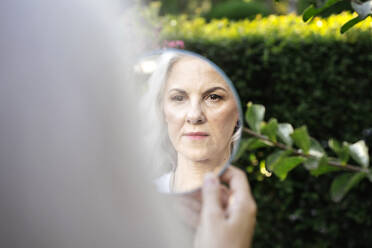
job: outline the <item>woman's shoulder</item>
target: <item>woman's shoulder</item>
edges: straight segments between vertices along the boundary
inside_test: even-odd
[[[170,193],[170,188],[171,172],[167,173],[154,180],[154,182],[156,186],[158,191],[162,193]]]

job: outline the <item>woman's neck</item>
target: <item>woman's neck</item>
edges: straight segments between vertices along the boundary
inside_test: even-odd
[[[177,159],[177,166],[175,171],[173,175],[172,189],[175,192],[182,192],[189,191],[201,186],[204,178],[204,175],[209,172],[213,172],[218,173],[228,161],[230,154],[228,150],[226,153],[223,153],[211,159],[200,161],[195,161],[191,160],[179,153],[178,152]]]

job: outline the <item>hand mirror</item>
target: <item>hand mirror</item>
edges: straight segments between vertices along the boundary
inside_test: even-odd
[[[240,101],[232,83],[222,70],[209,60],[195,53],[174,49],[168,49],[155,52],[141,58],[135,66],[136,73],[143,82],[141,89],[141,107],[144,121],[143,136],[150,152],[149,161],[154,173],[154,184],[160,192],[169,193],[181,193],[192,192],[199,189],[207,172],[213,172],[219,175],[229,166],[238,148],[243,122]]]

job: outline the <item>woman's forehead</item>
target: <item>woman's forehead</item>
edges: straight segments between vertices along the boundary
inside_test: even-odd
[[[229,89],[228,85],[220,73],[211,65],[207,62],[199,58],[190,56],[184,56],[174,63],[168,75],[167,84],[167,88],[171,87],[184,88],[192,87],[193,88],[207,88],[213,86],[222,86],[227,89]]]

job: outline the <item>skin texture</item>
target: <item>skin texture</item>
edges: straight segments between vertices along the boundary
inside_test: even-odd
[[[205,174],[212,171],[218,173],[219,171],[228,160],[230,156],[231,138],[239,117],[237,105],[233,94],[229,86],[222,77],[211,65],[197,57],[184,56],[171,67],[165,87],[163,102],[163,110],[168,129],[168,133],[171,141],[177,153],[177,167],[174,175],[174,180],[173,191],[177,192],[191,190],[201,185]],[[201,137],[191,137],[186,134],[191,132],[202,132],[207,136]]]
[[[196,230],[200,223],[200,216],[202,205],[202,191],[201,189],[194,192],[186,194],[173,196],[173,201],[172,209],[180,219],[184,223],[192,229]],[[226,210],[229,201],[230,193],[229,189],[224,185],[220,185],[220,199],[222,208]]]
[[[256,219],[257,206],[252,196],[251,191],[246,176],[243,171],[231,166],[227,170],[221,177],[221,181],[227,184],[229,188],[229,196],[227,206],[224,206],[221,200],[220,180],[212,173],[208,173],[205,178],[202,190],[202,202],[200,219],[200,223],[196,231],[195,248],[247,248],[251,247]]]
[[[247,248],[251,247],[256,221],[257,206],[252,196],[248,181],[244,172],[234,166],[230,166],[219,180],[213,173],[207,173],[201,190],[182,196],[173,196],[173,208],[180,220],[195,231],[194,248]],[[221,185],[220,181],[225,183],[225,185]]]

